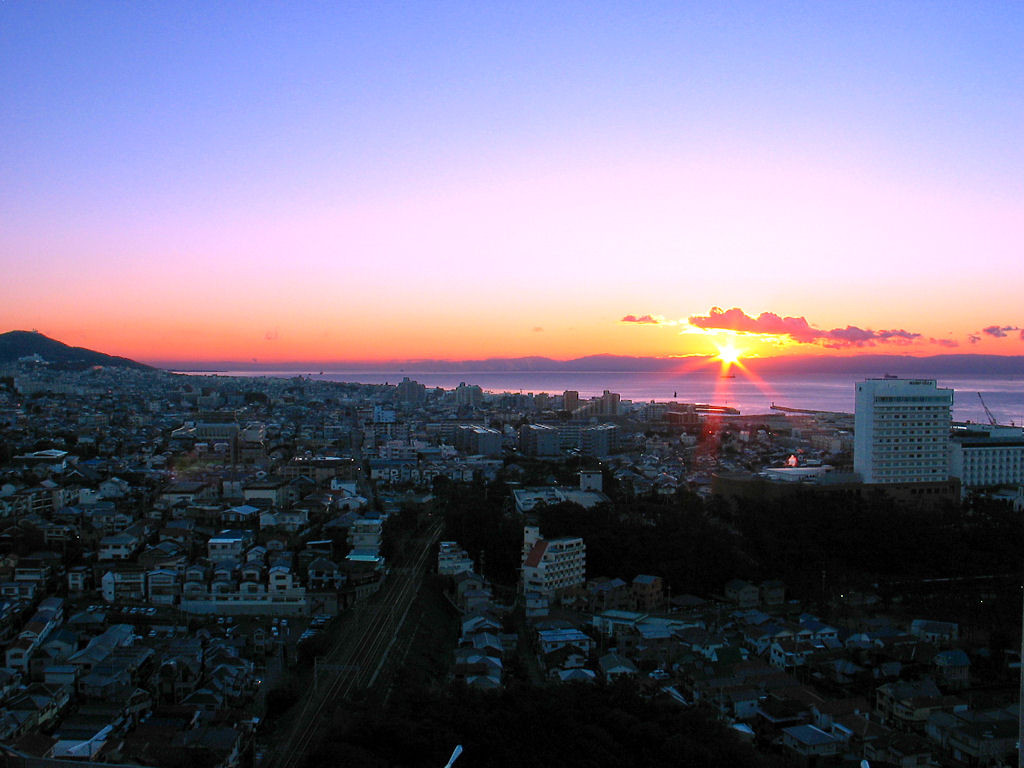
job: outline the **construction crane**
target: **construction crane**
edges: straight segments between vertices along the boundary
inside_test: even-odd
[[[980,392],[977,392],[978,396],[988,420],[989,424],[992,426],[996,426],[998,422],[986,404]]]

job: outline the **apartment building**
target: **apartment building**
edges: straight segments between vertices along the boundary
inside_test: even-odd
[[[557,595],[569,587],[582,586],[585,582],[586,556],[586,548],[582,538],[576,537],[566,537],[547,540],[540,537],[539,527],[527,524],[524,528],[523,567],[523,590],[539,592],[549,596]]]

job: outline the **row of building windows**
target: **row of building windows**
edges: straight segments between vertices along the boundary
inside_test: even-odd
[[[945,396],[874,396],[874,403],[905,403],[909,402],[924,403],[949,403],[952,398]],[[926,408],[933,408],[936,406],[919,406]],[[909,408],[900,406],[904,410],[909,410]]]

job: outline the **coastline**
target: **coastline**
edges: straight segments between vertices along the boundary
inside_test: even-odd
[[[598,396],[605,390],[619,393],[623,399],[635,402],[699,403],[738,408],[743,415],[771,413],[771,403],[789,408],[842,413],[854,413],[854,383],[874,376],[840,373],[755,375],[740,369],[735,370],[736,378],[724,377],[710,369],[689,372],[507,371],[412,371],[396,368],[373,370],[332,370],[303,367],[291,369],[263,370],[174,371],[187,375],[215,375],[219,377],[257,378],[302,378],[310,381],[373,385],[397,385],[405,376],[431,388],[454,389],[461,383],[477,385],[491,395],[561,394],[567,390],[577,390],[582,398]],[[996,374],[967,376],[955,373],[946,375],[920,373],[916,377],[935,379],[941,387],[954,389],[953,420],[985,422],[986,417],[976,395],[979,391],[1002,423],[1024,423],[1024,384],[1019,377]]]

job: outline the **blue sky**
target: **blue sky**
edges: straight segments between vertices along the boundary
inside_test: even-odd
[[[159,324],[122,284],[169,295],[159,311],[190,301],[189,286],[168,278],[169,263],[200,276],[210,264],[218,281],[248,270],[266,271],[268,280],[244,279],[239,288],[271,316],[224,332],[238,344],[265,337],[268,323],[297,331],[303,323],[364,325],[364,313],[395,296],[415,315],[448,339],[457,319],[416,299],[424,281],[441,304],[497,312],[487,331],[503,350],[569,354],[571,326],[588,353],[672,344],[609,325],[625,313],[703,314],[713,305],[802,316],[827,327],[859,324],[897,328],[917,318],[926,335],[967,334],[991,323],[1012,325],[1020,256],[1024,159],[1019,134],[1024,121],[1024,6],[1017,3],[516,3],[5,3],[0,6],[0,266],[22,278],[0,321],[12,327],[37,326],[134,351]],[[525,308],[536,317],[513,326],[515,307],[488,307],[463,298],[506,273],[511,253],[528,272],[564,284],[592,266],[588,290],[565,296],[579,320],[562,322],[541,303]],[[296,311],[303,292],[295,285],[279,296],[281,260],[340,285],[354,277],[379,293],[347,315],[318,294],[319,313]],[[916,293],[908,311],[865,311],[863,279],[845,295],[826,295],[860,253],[866,271],[887,272],[903,294]],[[642,290],[624,286],[623,273],[634,264],[668,277]],[[62,308],[74,292],[93,321],[71,323]],[[137,315],[145,320],[133,341],[109,334]],[[787,262],[820,277],[779,279],[776,264]],[[959,295],[970,311],[944,323],[950,295]],[[453,207],[480,225],[461,237]],[[397,322],[377,330],[398,353]],[[915,270],[926,261],[936,274],[917,289]],[[736,284],[709,286],[709,263]],[[338,221],[378,221],[356,236]],[[506,290],[527,293],[534,284],[520,275]],[[886,216],[906,201],[905,223]],[[458,350],[483,343],[465,335]],[[170,324],[165,337],[190,330]],[[616,349],[592,348],[603,337]],[[688,285],[686,298],[668,285]],[[405,225],[410,236],[389,241]]]

